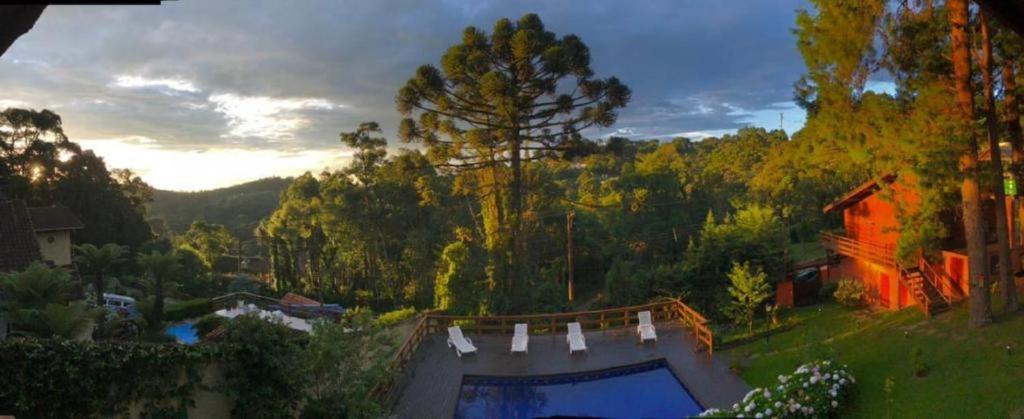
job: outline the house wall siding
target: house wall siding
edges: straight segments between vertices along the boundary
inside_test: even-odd
[[[66,266],[71,264],[71,243],[69,231],[48,231],[44,232],[37,232],[36,236],[39,246],[41,254],[43,260],[51,262],[57,266]]]

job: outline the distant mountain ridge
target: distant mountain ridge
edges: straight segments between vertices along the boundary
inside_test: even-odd
[[[194,192],[184,192],[161,190],[154,190],[153,201],[149,206],[150,218],[161,219],[169,230],[179,234],[184,232],[194,220],[202,219],[211,223],[223,224],[237,237],[244,241],[254,239],[253,232],[260,220],[270,215],[277,207],[281,193],[288,187],[294,178],[269,177],[223,188]]]

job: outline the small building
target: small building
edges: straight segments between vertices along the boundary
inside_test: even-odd
[[[823,232],[821,239],[831,261],[827,277],[832,282],[845,278],[861,281],[865,286],[869,303],[882,308],[897,309],[914,305],[929,315],[949,309],[951,303],[966,297],[969,293],[968,274],[968,263],[962,218],[956,213],[944,214],[942,218],[950,234],[941,242],[939,256],[928,260],[919,251],[916,262],[901,263],[897,260],[896,251],[901,229],[900,213],[915,211],[921,200],[912,182],[902,182],[895,173],[863,183],[823,209],[827,213],[843,213],[843,232]],[[994,201],[990,195],[983,203],[990,272],[998,272],[997,239],[994,229],[995,221]],[[1012,218],[1013,198],[1008,196],[1006,202],[1008,218]],[[1019,243],[1012,248],[1014,260],[1020,260],[1021,249]]]
[[[39,246],[32,225],[28,209],[23,200],[6,199],[0,192],[0,273],[16,271],[21,271],[27,268],[32,262],[42,260]]]
[[[51,206],[47,207],[33,207],[28,209],[32,223],[33,230],[38,244],[42,259],[56,266],[68,266],[72,264],[71,243],[71,232],[84,228],[83,224],[68,208],[61,206]]]
[[[71,232],[85,227],[67,207],[57,206],[28,208],[23,200],[7,198],[0,194],[0,272],[23,271],[33,262],[41,261],[57,267],[68,267],[72,265],[71,244]]]

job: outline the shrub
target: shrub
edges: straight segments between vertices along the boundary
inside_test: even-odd
[[[135,413],[139,417],[185,417],[186,406],[190,405],[192,392],[200,380],[199,369],[210,360],[210,348],[179,345],[158,345],[134,342],[85,342],[49,339],[44,340],[13,338],[0,343],[0,374],[4,379],[0,389],[0,404],[4,413],[19,417],[52,418],[129,417],[129,407],[136,406],[143,411]]]
[[[844,278],[839,281],[838,286],[834,294],[836,301],[845,306],[850,307],[860,307],[863,305],[865,293],[865,289],[863,283],[854,279]]]
[[[183,301],[168,305],[164,314],[164,319],[169,322],[176,322],[192,318],[196,318],[213,312],[213,308],[209,299],[201,298]]]
[[[749,392],[740,403],[734,404],[731,409],[710,409],[702,413],[702,417],[836,417],[850,393],[851,386],[856,381],[846,370],[846,366],[841,366],[826,360],[813,362],[802,365],[792,375],[782,375],[778,376],[779,386],[772,388],[757,388]]]
[[[927,375],[930,369],[928,365],[922,358],[923,353],[920,347],[916,347],[911,350],[910,357],[911,362],[913,369],[914,375],[917,377],[923,377]]]
[[[195,329],[197,334],[200,338],[208,334],[220,326],[227,324],[228,320],[222,317],[212,314],[201,317],[193,326]]]
[[[732,299],[725,311],[736,324],[748,326],[748,333],[752,334],[754,317],[758,308],[772,295],[772,290],[766,279],[766,274],[759,269],[752,270],[747,262],[742,264],[734,263],[728,275],[731,284],[727,290]]]
[[[222,342],[222,353],[224,380],[223,391],[236,402],[231,412],[233,417],[264,418],[294,417],[303,394],[304,377],[296,373],[299,368],[298,358],[300,351],[300,342],[293,331],[282,325],[267,322],[253,315],[242,315],[228,323]]]
[[[407,307],[382,314],[377,318],[377,322],[380,327],[388,327],[396,324],[404,320],[415,316],[416,312],[415,308]]]

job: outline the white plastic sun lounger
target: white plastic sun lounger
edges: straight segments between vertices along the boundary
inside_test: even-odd
[[[641,343],[650,340],[657,341],[656,331],[651,319],[651,311],[643,311],[638,313],[639,324],[637,327],[637,332],[640,337]]]
[[[580,323],[577,322],[567,323],[568,332],[566,337],[569,348],[570,354],[579,351],[587,351],[584,335],[582,333]]]
[[[528,324],[521,323],[519,324],[515,324],[514,335],[512,339],[511,350],[512,353],[528,353],[528,344],[529,340],[528,329]]]
[[[476,352],[477,348],[473,345],[471,340],[463,335],[461,328],[457,326],[448,327],[448,336],[447,343],[449,347],[454,347],[458,356],[461,357],[463,354]]]

